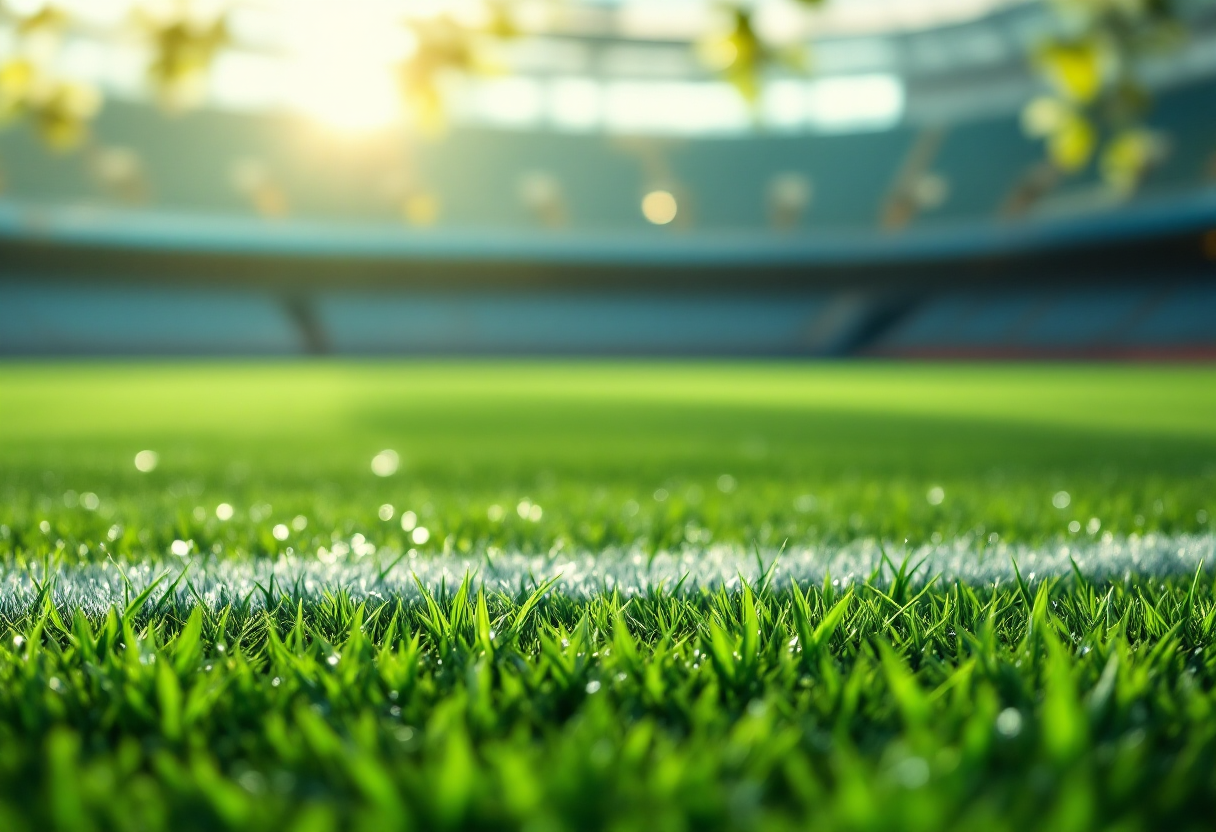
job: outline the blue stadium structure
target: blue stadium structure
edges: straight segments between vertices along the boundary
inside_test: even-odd
[[[1214,358],[1216,349],[1216,11],[1195,2],[1187,42],[1147,68],[1154,101],[1145,123],[1165,139],[1161,156],[1133,190],[1112,189],[1092,168],[1066,177],[1053,171],[1019,124],[1021,109],[1040,84],[1024,55],[1046,12],[1035,4],[1013,4],[961,23],[816,43],[825,79],[883,79],[897,89],[896,110],[870,121],[790,125],[761,109],[742,123],[716,122],[682,134],[661,123],[612,126],[608,112],[598,124],[569,130],[540,110],[511,122],[512,112],[457,118],[441,140],[395,129],[356,138],[326,134],[301,114],[276,109],[211,106],[173,117],[136,98],[110,100],[98,119],[88,151],[66,156],[44,150],[31,130],[0,133],[0,353],[11,355],[306,354],[677,354],[938,357]],[[648,224],[638,202],[655,188],[672,193],[680,208],[673,223]],[[588,42],[602,75],[611,75],[614,43]],[[670,83],[700,84],[696,67]]]

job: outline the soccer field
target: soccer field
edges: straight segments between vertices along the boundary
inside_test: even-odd
[[[722,363],[23,363],[0,368],[0,829],[850,829],[1204,829],[1216,802],[1216,582],[1216,370],[1207,367]]]

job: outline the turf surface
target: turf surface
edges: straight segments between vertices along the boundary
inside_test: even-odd
[[[1117,580],[1019,575],[999,585],[900,572],[904,554],[950,544],[984,558],[1005,548],[1085,555],[1148,540],[1209,548],[1216,501],[1216,372],[1206,368],[719,364],[26,364],[0,368],[0,829],[775,828],[1204,828],[1214,804],[1216,587],[1210,575],[1143,568]],[[409,587],[409,569],[528,556],[541,563],[590,555],[657,563],[667,556],[753,551],[759,560],[748,581],[568,593],[520,569],[515,581],[485,587],[476,576]],[[891,561],[866,580],[795,586],[767,568],[783,545],[790,552],[888,551]],[[262,584],[229,593],[199,575],[252,563],[320,563],[335,581]],[[387,448],[401,460],[392,476],[375,476],[371,460]],[[343,586],[343,568],[383,575],[380,585]],[[140,450],[157,452],[156,470],[140,473],[132,461]]]

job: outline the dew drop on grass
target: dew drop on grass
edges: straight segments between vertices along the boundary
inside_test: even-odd
[[[929,781],[930,771],[928,764],[924,759],[917,757],[910,757],[903,760],[895,766],[892,773],[901,785],[908,789],[917,789],[923,786]]]
[[[155,451],[149,450],[142,450],[135,455],[134,464],[137,470],[144,473],[150,472],[156,469],[159,463],[159,456]]]
[[[997,731],[1003,736],[1007,738],[1011,738],[1016,736],[1020,733],[1022,726],[1022,714],[1015,708],[1010,707],[1003,710],[998,716],[996,722]]]
[[[729,494],[737,488],[737,482],[735,478],[728,474],[723,474],[717,478],[717,487],[720,492]]]
[[[597,680],[593,680],[588,682],[586,686],[586,692],[589,694],[594,694],[598,692],[601,688],[601,683]]]
[[[307,526],[308,521],[306,517],[302,515],[298,515],[291,521],[291,527],[296,531],[303,531]]]
[[[1067,529],[1070,533],[1075,534],[1079,533],[1081,529],[1081,525],[1079,521],[1075,520],[1069,522]]]
[[[1060,509],[1066,508],[1070,505],[1071,499],[1070,494],[1066,491],[1061,490],[1055,493],[1052,498],[1052,503],[1055,508]]]
[[[221,503],[216,508],[215,513],[217,518],[221,521],[229,521],[234,515],[234,510],[233,506],[227,503]]]
[[[190,551],[190,544],[186,541],[179,539],[175,539],[170,546],[170,550],[172,554],[178,557],[187,557]]]
[[[275,539],[281,541],[285,541],[288,537],[290,532],[288,528],[285,524],[276,524],[272,530],[272,534]]]
[[[402,514],[400,523],[403,531],[410,532],[416,529],[418,520],[417,515],[414,511],[407,511]]]
[[[426,527],[421,526],[414,528],[411,534],[411,540],[416,545],[423,545],[429,540],[430,536],[429,530]]]
[[[390,521],[393,517],[395,512],[394,507],[390,504],[382,504],[378,510],[378,516],[381,521]]]
[[[237,777],[237,781],[240,786],[252,795],[260,795],[265,791],[266,785],[266,781],[262,774],[256,771],[250,770],[242,773]]]
[[[487,510],[487,517],[490,522],[498,523],[505,517],[505,510],[501,505],[493,504]]]
[[[1101,521],[1096,517],[1091,517],[1086,525],[1086,530],[1088,534],[1093,535],[1097,534],[1101,527]]]
[[[383,477],[389,477],[396,473],[399,467],[400,459],[396,451],[389,449],[385,449],[373,457],[371,464],[371,470],[376,476]]]
[[[100,499],[94,492],[86,492],[81,494],[79,499],[81,507],[90,511],[96,511],[100,505]]]
[[[39,527],[40,531],[44,534],[49,534],[51,530],[51,527],[48,521],[44,520],[39,522]]]
[[[926,495],[926,499],[929,504],[934,506],[941,505],[945,497],[945,493],[943,488],[939,486],[933,486],[928,491]]]

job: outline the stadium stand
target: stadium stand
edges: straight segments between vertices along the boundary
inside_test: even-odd
[[[151,354],[291,354],[301,350],[297,330],[276,298],[246,292],[164,288],[155,290],[118,286],[66,285],[6,281],[0,284],[0,352],[11,354],[69,354],[95,353],[128,355]]]
[[[948,295],[930,300],[870,346],[871,354],[903,357],[1020,358],[1063,356],[1102,358],[1210,357],[1216,354],[1213,331],[1216,311],[1216,283],[1209,278],[1203,282],[1156,289],[1147,286],[1132,289],[1099,287],[1061,292],[1010,292],[982,296]]]
[[[890,35],[889,50],[906,91],[903,115],[890,124],[807,132],[757,125],[687,137],[466,123],[437,142],[392,133],[357,139],[329,136],[297,114],[211,107],[167,118],[145,102],[115,99],[101,113],[89,151],[66,157],[44,149],[27,129],[0,133],[0,354],[587,353],[1058,357],[1216,357],[1216,109],[1216,17],[1211,16],[1155,87],[1150,123],[1167,138],[1165,155],[1133,193],[1114,193],[1089,169],[1027,189],[1043,169],[1043,147],[1022,133],[1017,105],[1034,89],[1024,54],[993,34],[1017,31],[1035,10],[1018,6],[938,30]],[[670,227],[652,227],[637,208],[642,195],[655,187],[672,191],[681,207]],[[822,46],[827,65],[836,60],[847,40]],[[968,73],[966,62],[1003,61]]]

